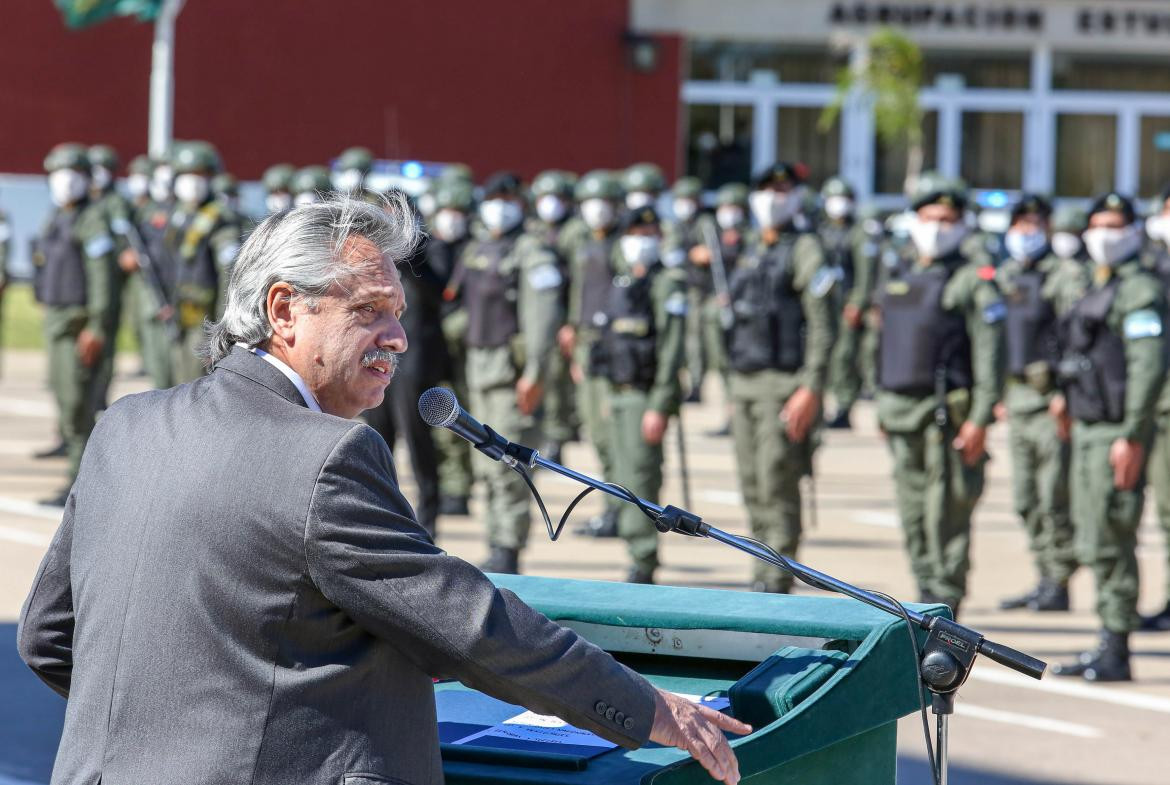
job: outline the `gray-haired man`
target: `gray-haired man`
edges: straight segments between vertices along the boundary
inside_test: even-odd
[[[22,612],[18,646],[23,658],[45,682],[70,701],[52,782],[254,783],[381,781],[442,782],[431,676],[450,676],[502,699],[552,714],[630,748],[651,740],[689,750],[719,779],[735,784],[738,765],[721,731],[748,732],[746,725],[656,689],[600,650],[494,587],[475,567],[440,551],[421,528],[398,487],[390,451],[374,430],[349,418],[379,402],[407,340],[399,321],[405,306],[396,266],[418,239],[405,200],[392,201],[388,210],[343,197],[273,214],[250,235],[234,268],[224,317],[209,329],[210,375],[173,389],[125,397],[110,407],[93,434],[63,519]],[[621,713],[595,713],[600,700]]]

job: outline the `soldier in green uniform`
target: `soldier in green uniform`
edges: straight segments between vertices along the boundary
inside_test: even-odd
[[[587,231],[572,248],[569,260],[569,296],[566,322],[557,333],[560,351],[571,358],[570,374],[576,385],[579,416],[586,436],[596,451],[603,478],[616,477],[606,415],[608,408],[608,385],[605,379],[593,374],[590,363],[590,356],[599,334],[605,301],[612,284],[614,251],[619,233],[617,223],[622,190],[620,181],[608,170],[594,170],[583,176],[574,188],[582,223]],[[612,537],[617,535],[619,502],[607,498],[604,512],[588,520],[576,533],[588,536]]]
[[[654,164],[648,163],[638,163],[627,168],[621,176],[621,186],[624,192],[625,206],[627,210],[635,210],[645,206],[656,207],[659,198],[666,186],[665,178],[660,168]]]
[[[562,279],[560,294],[562,315],[567,311],[568,285],[568,259],[573,245],[581,236],[574,228],[572,212],[575,177],[570,173],[557,170],[549,170],[539,174],[531,184],[534,213],[527,221],[526,232],[548,247],[554,249]],[[546,390],[540,412],[541,431],[546,440],[540,451],[545,457],[560,463],[562,446],[576,438],[579,427],[573,382],[569,374],[570,357],[555,350],[550,357]]]
[[[454,391],[459,400],[469,400],[466,379],[466,349],[467,313],[461,306],[457,281],[452,281],[458,260],[469,241],[470,214],[473,208],[473,195],[471,183],[452,178],[449,182],[437,182],[435,190],[435,212],[431,220],[431,232],[426,249],[432,265],[447,282],[443,295],[442,324],[449,360],[450,378],[444,379],[443,384]],[[468,442],[447,429],[439,429],[435,435],[435,442],[439,455],[439,515],[469,515],[468,501],[473,488],[472,447]]]
[[[268,214],[287,209],[292,206],[292,179],[297,170],[289,163],[278,163],[267,168],[262,175],[262,183],[265,189],[265,208]]]
[[[1087,256],[1084,251],[1082,235],[1087,226],[1087,217],[1083,210],[1075,207],[1067,206],[1055,209],[1051,222],[1052,235],[1051,240],[1051,248],[1054,255],[1063,260],[1076,260],[1088,264]]]
[[[662,482],[663,440],[670,415],[677,413],[681,395],[678,375],[684,358],[685,320],[687,306],[686,277],[681,258],[669,264],[662,258],[660,220],[652,207],[646,206],[629,212],[623,219],[614,259],[614,274],[598,319],[599,334],[590,358],[592,373],[608,382],[608,424],[615,480],[640,497],[656,503]],[[626,542],[632,565],[627,581],[652,584],[658,561],[658,533],[652,521],[633,505],[623,505],[619,515],[619,534]]]
[[[854,220],[855,194],[851,186],[839,177],[832,177],[823,184],[821,194],[824,217],[817,228],[828,263],[838,277],[834,306],[839,315],[838,330],[830,364],[829,389],[833,394],[836,410],[827,427],[846,429],[850,428],[850,411],[860,394],[862,386],[860,350],[865,330],[865,315],[872,297],[880,246],[867,233],[862,223]]]
[[[364,147],[349,147],[338,156],[334,166],[333,185],[337,192],[349,194],[357,198],[376,204],[381,204],[381,197],[370,188],[368,181],[370,173],[373,167],[374,157],[371,151]]]
[[[911,567],[923,602],[946,602],[956,614],[967,588],[972,513],[983,491],[986,431],[1001,390],[1002,323],[1006,309],[994,282],[994,269],[968,260],[959,249],[970,230],[964,219],[967,198],[965,185],[931,172],[922,176],[911,204],[916,214],[909,228],[916,261],[902,276],[888,281],[878,297],[881,319],[877,400],[879,424],[886,434],[893,458],[896,496]]]
[[[1071,303],[1058,301],[1057,296],[1077,285],[1075,280],[1064,280],[1070,275],[1080,279],[1080,291],[1086,286],[1085,267],[1078,262],[1065,262],[1051,253],[1049,238],[1050,204],[1041,197],[1025,193],[1011,209],[1010,226],[1003,241],[1009,257],[998,270],[997,281],[1007,308],[1004,325],[1007,380],[1003,400],[1009,422],[1014,507],[1026,530],[1038,577],[1038,586],[1022,595],[1005,599],[999,606],[1005,610],[1024,608],[1037,611],[1067,611],[1069,607],[1068,582],[1077,566],[1068,503],[1069,435],[1050,411],[1057,395],[1059,355],[1058,319]]]
[[[1054,666],[1053,673],[1098,682],[1131,680],[1129,633],[1139,626],[1138,595],[1137,531],[1143,507],[1146,463],[1154,436],[1156,404],[1165,374],[1163,323],[1165,303],[1163,285],[1145,269],[1140,258],[1143,238],[1131,200],[1113,191],[1095,200],[1089,211],[1089,225],[1084,234],[1085,247],[1093,263],[1091,288],[1067,315],[1062,366],[1067,412],[1072,422],[1071,507],[1080,562],[1092,569],[1096,584],[1096,609],[1102,626],[1098,646],[1072,662]]]
[[[137,317],[142,306],[141,300],[144,294],[141,290],[141,281],[132,262],[132,250],[123,250],[118,257],[118,265],[124,277],[122,302],[123,318],[132,331],[143,357],[140,375],[149,375],[143,345],[145,340],[142,331],[142,321]],[[136,228],[139,211],[149,202],[149,188],[152,163],[147,155],[138,155],[131,160],[127,168],[126,188],[131,209],[131,220]]]
[[[727,340],[732,406],[732,425],[738,476],[753,536],[784,555],[795,557],[802,531],[800,478],[811,471],[815,427],[818,422],[833,338],[832,289],[836,281],[816,234],[795,228],[804,190],[803,180],[792,164],[776,163],[760,174],[754,183],[748,202],[758,227],[759,237],[740,257],[730,277],[730,302],[734,316]],[[754,561],[752,590],[784,593],[791,589],[792,576],[776,567]]]
[[[520,179],[510,172],[500,172],[487,180],[479,213],[486,236],[473,238],[463,251],[454,278],[467,318],[467,381],[473,410],[508,438],[532,445],[538,433],[534,416],[544,391],[559,313],[562,278],[554,251],[540,240],[523,234],[523,208]],[[491,555],[484,569],[491,572],[518,573],[518,555],[526,544],[530,525],[530,497],[524,479],[504,464],[481,457],[475,459],[487,489],[487,531]]]
[[[889,236],[884,215],[878,208],[870,205],[861,207],[858,211],[858,222],[867,242],[876,248],[876,258],[873,267],[873,281],[870,298],[864,313],[862,335],[858,352],[858,367],[862,382],[863,394],[872,395],[876,388],[878,347],[880,331],[880,320],[874,302],[875,295],[883,290],[888,281],[901,275],[906,263]]]
[[[663,260],[670,265],[679,267],[688,273],[688,312],[686,322],[686,367],[688,379],[687,402],[701,401],[701,388],[708,364],[704,349],[701,302],[709,292],[701,289],[710,277],[710,252],[704,243],[713,223],[711,214],[702,210],[702,185],[697,177],[682,177],[671,188],[670,196],[672,220],[663,223]],[[691,260],[692,255],[705,263],[699,265]]]
[[[85,148],[74,143],[54,146],[44,162],[49,176],[49,192],[55,207],[37,241],[34,259],[36,266],[35,291],[38,302],[45,306],[44,320],[49,363],[49,381],[58,407],[59,425],[66,447],[69,464],[69,483],[49,503],[63,506],[65,502],[95,420],[95,387],[106,344],[113,341],[116,327],[116,287],[115,240],[105,214],[89,197],[90,165]]]
[[[251,219],[242,212],[240,202],[239,183],[237,178],[229,172],[220,172],[211,179],[211,189],[214,197],[224,209],[225,215],[239,225],[245,233],[251,229]]]
[[[324,167],[316,165],[310,165],[297,170],[290,181],[290,187],[293,198],[293,204],[298,206],[318,201],[332,191],[332,182],[328,170]]]
[[[206,372],[199,353],[203,340],[203,321],[218,319],[225,305],[227,281],[241,242],[241,226],[212,194],[210,181],[220,168],[219,155],[209,143],[192,141],[177,144],[173,152],[175,206],[166,240],[167,249],[175,264],[174,305],[179,332],[178,341],[171,356],[175,383],[191,382]]]

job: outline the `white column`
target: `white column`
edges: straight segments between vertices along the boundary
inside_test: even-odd
[[[173,136],[173,98],[174,94],[173,57],[175,22],[185,0],[164,0],[155,21],[150,84],[148,150],[151,157],[162,157],[169,147]]]
[[[1053,192],[1055,181],[1055,116],[1049,98],[1051,90],[1052,55],[1049,45],[1042,43],[1033,48],[1031,63],[1031,81],[1032,103],[1025,115],[1025,123],[1023,188],[1032,192],[1049,193]]]
[[[1140,149],[1140,116],[1137,109],[1131,106],[1124,106],[1117,115],[1117,146],[1115,164],[1115,189],[1126,195],[1137,196]]]
[[[753,104],[752,177],[777,160],[777,103],[768,93],[767,89],[761,89],[756,94]],[[750,84],[754,87],[766,88],[775,86],[777,81],[772,73],[762,71],[751,74]]]
[[[873,194],[874,154],[874,123],[871,103],[861,90],[855,88],[844,102],[840,115],[840,150],[839,154],[841,174],[855,189],[859,200],[867,200]],[[850,67],[856,72],[864,68],[868,57],[868,43],[866,39],[858,39],[853,44],[850,54]]]
[[[959,98],[964,86],[962,77],[949,74],[942,74],[936,80],[938,103],[937,169],[945,176],[958,177],[961,171],[961,114]]]

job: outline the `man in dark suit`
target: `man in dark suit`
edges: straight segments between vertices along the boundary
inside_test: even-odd
[[[552,714],[631,749],[651,740],[689,750],[719,780],[738,782],[738,766],[722,731],[747,732],[748,726],[655,688],[603,652],[492,585],[478,569],[437,549],[399,491],[391,455],[381,436],[350,418],[380,402],[407,339],[399,321],[405,306],[396,266],[417,242],[405,200],[382,209],[340,197],[271,215],[251,234],[239,256],[224,317],[208,329],[210,375],[180,387],[126,397],[110,407],[92,436],[62,521],[22,611],[18,642],[21,657],[69,703],[52,785],[143,783],[182,785],[326,783],[436,783],[442,781],[431,676],[450,676],[502,699]]]

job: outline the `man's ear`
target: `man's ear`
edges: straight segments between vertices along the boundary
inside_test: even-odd
[[[266,301],[267,317],[272,328],[274,337],[279,337],[282,342],[287,345],[293,345],[295,332],[295,324],[297,315],[292,306],[294,294],[294,290],[288,282],[280,281],[269,287]]]

